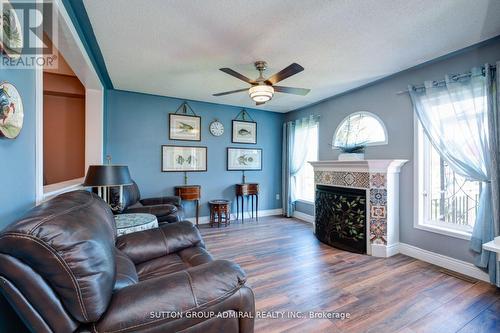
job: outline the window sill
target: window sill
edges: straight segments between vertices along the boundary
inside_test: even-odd
[[[306,204],[313,205],[315,204],[314,201],[312,201],[301,199],[297,199],[296,202],[298,202]]]
[[[448,236],[466,240],[470,240],[471,238],[471,233],[464,231],[456,230],[444,227],[434,225],[426,224],[418,224],[414,226],[414,228],[427,231],[436,233]]]
[[[42,202],[50,199],[58,195],[63,193],[72,191],[83,188],[82,186],[84,179],[83,177],[76,179],[70,180],[58,183],[47,185],[43,187],[43,197]]]

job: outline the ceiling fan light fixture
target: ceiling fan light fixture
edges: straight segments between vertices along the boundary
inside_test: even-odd
[[[252,86],[249,90],[249,95],[255,102],[262,103],[266,102],[272,99],[274,93],[274,89],[272,86],[266,85],[255,85],[257,86]]]

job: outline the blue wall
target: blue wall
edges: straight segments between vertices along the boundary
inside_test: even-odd
[[[413,227],[414,213],[414,183],[414,143],[413,139],[414,127],[414,118],[411,101],[408,94],[397,94],[397,92],[407,89],[408,84],[419,84],[426,80],[442,79],[447,73],[459,73],[467,71],[472,67],[481,65],[488,62],[493,64],[500,59],[500,38],[495,38],[477,47],[473,47],[446,57],[446,58],[405,71],[371,85],[331,98],[317,104],[286,114],[287,120],[296,119],[311,114],[319,114],[321,118],[319,129],[319,160],[336,160],[340,151],[332,149],[330,145],[335,129],[344,117],[355,111],[368,111],[377,114],[385,123],[388,133],[388,145],[368,147],[365,154],[367,159],[406,159],[410,161],[402,169],[400,177],[400,241],[417,247],[462,260],[472,262],[473,258],[469,250],[469,241],[417,229]],[[313,214],[313,206],[301,203],[297,205],[297,210],[309,214]]]
[[[35,71],[23,69],[2,69],[0,71],[0,81],[7,81],[16,86],[23,100],[24,112],[24,122],[23,129],[15,140],[0,138],[0,230],[18,218],[27,210],[35,205],[35,84]],[[24,332],[25,328],[4,298],[0,295],[0,332]]]
[[[0,69],[0,81],[7,81],[16,86],[23,100],[24,112],[24,123],[23,128],[18,137],[13,140],[0,138],[0,230],[12,222],[28,209],[34,205],[35,199],[35,74],[34,70],[30,70]]]
[[[202,193],[200,217],[209,215],[207,200],[222,198],[234,200],[234,184],[241,182],[242,174],[238,171],[226,171],[226,147],[263,148],[263,171],[246,171],[247,182],[258,182],[262,185],[259,200],[259,210],[281,208],[281,200],[276,200],[276,194],[281,194],[281,143],[283,114],[257,110],[247,109],[252,118],[258,123],[258,136],[256,145],[231,143],[231,121],[240,112],[242,108],[202,102],[189,102],[189,104],[202,119],[202,142],[180,141],[168,140],[168,114],[174,112],[184,100],[173,98],[115,90],[109,90],[107,96],[107,154],[111,154],[113,163],[128,165],[132,176],[140,188],[142,197],[147,197],[173,194],[175,185],[183,185],[183,173],[161,172],[161,144],[196,145],[208,147],[208,172],[188,172],[189,184],[198,184],[202,186]],[[220,137],[214,137],[209,132],[209,125],[215,118],[219,119],[225,127],[225,133]],[[194,215],[193,205],[186,203],[186,216],[190,217]]]

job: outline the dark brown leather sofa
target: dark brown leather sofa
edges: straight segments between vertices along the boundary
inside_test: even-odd
[[[224,260],[214,260],[206,250],[198,230],[189,222],[166,224],[159,228],[129,234],[116,238],[116,229],[112,213],[108,205],[95,194],[83,190],[64,194],[31,210],[20,220],[7,227],[0,235],[0,290],[32,332],[106,332],[110,333],[143,332],[253,332],[254,297],[251,289],[245,286],[246,275],[237,264]]]
[[[141,199],[140,191],[136,183],[134,181],[132,184],[123,187],[123,196],[120,205],[119,187],[111,187],[110,189],[111,205],[115,214],[130,213],[147,213],[155,215],[160,225],[167,223],[177,222],[184,219],[184,215],[180,197],[176,196],[168,196],[152,198]]]

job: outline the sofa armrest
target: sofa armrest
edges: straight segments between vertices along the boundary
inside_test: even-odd
[[[123,211],[123,213],[127,214],[140,213],[146,213],[151,214],[157,216],[165,216],[177,213],[178,210],[176,206],[171,204],[164,204],[160,205],[142,206],[134,207],[130,207]]]
[[[158,228],[152,229],[126,234],[118,237],[116,243],[116,247],[124,253],[136,264],[174,253],[186,248],[196,246],[204,246],[202,238],[197,228],[190,221],[183,221],[174,223],[163,225]]]
[[[202,311],[215,304],[222,302],[240,289],[246,283],[246,276],[243,270],[235,263],[225,260],[218,260],[157,278],[146,280],[119,290],[113,296],[106,312],[95,326],[96,332],[113,332],[117,331],[134,332],[153,330],[163,327],[167,332],[168,323],[178,319],[174,314]]]
[[[140,200],[140,203],[146,206],[155,205],[170,204],[180,206],[181,204],[181,198],[177,196],[163,196],[165,197],[148,198]]]

